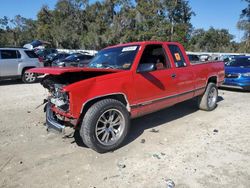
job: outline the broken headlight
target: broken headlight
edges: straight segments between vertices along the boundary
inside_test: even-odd
[[[63,85],[59,84],[55,84],[54,91],[52,94],[51,99],[50,97],[50,102],[56,106],[58,108],[62,109],[64,111],[68,111],[69,109],[69,96],[67,92],[62,91],[62,89]]]

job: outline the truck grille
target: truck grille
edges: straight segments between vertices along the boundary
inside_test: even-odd
[[[238,78],[239,76],[240,75],[236,73],[232,73],[230,74],[225,74],[225,78]]]

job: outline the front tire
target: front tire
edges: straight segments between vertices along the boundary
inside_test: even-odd
[[[33,83],[37,81],[37,74],[29,72],[27,72],[28,69],[24,71],[22,75],[22,81],[25,83]]]
[[[198,97],[198,105],[201,110],[210,111],[214,110],[216,108],[217,104],[218,94],[218,90],[216,84],[212,83],[208,83],[205,93],[201,96]]]
[[[86,113],[83,119],[80,131],[80,135],[85,145],[100,153],[104,153],[115,149],[119,147],[125,139],[129,129],[130,122],[129,118],[129,114],[124,104],[117,100],[113,99],[106,99],[99,101],[91,106]]]

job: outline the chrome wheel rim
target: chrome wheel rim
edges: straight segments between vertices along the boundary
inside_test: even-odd
[[[216,88],[213,87],[213,89],[212,87],[208,94],[208,105],[209,107],[213,107],[217,101],[217,92]]]
[[[25,72],[25,76],[24,74],[25,78],[25,80],[28,82],[34,82],[36,78],[36,77],[34,73]]]
[[[125,119],[122,113],[116,109],[110,109],[106,111],[98,118],[95,129],[95,134],[98,141],[102,144],[108,146],[112,145],[117,142],[122,135],[124,130],[125,124]]]

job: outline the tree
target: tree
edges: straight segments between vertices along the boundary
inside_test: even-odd
[[[212,26],[210,29],[206,31],[203,29],[198,29],[193,31],[189,45],[189,50],[194,51],[198,51],[217,52],[228,52],[232,50],[231,40],[233,39],[233,35],[232,35],[225,29],[214,29]]]
[[[167,13],[167,17],[169,21],[170,25],[170,29],[168,29],[168,40],[171,41],[177,41],[181,43],[186,47],[187,45],[188,40],[192,30],[191,17],[195,15],[195,13],[194,13],[189,5],[188,1],[184,0],[166,0],[162,2]]]
[[[54,41],[54,37],[52,33],[53,23],[53,11],[49,10],[48,6],[43,6],[39,12],[38,11],[37,18],[37,38],[43,40],[50,42],[53,45],[55,45]]]
[[[9,19],[5,16],[2,18],[0,18],[0,46],[5,46],[9,44],[8,41],[8,32],[9,28],[8,27]]]
[[[248,4],[246,8],[242,10],[240,17],[240,19],[237,25],[239,29],[244,31],[244,35],[243,40],[245,44],[245,51],[249,53],[250,51],[250,0],[245,0]]]

